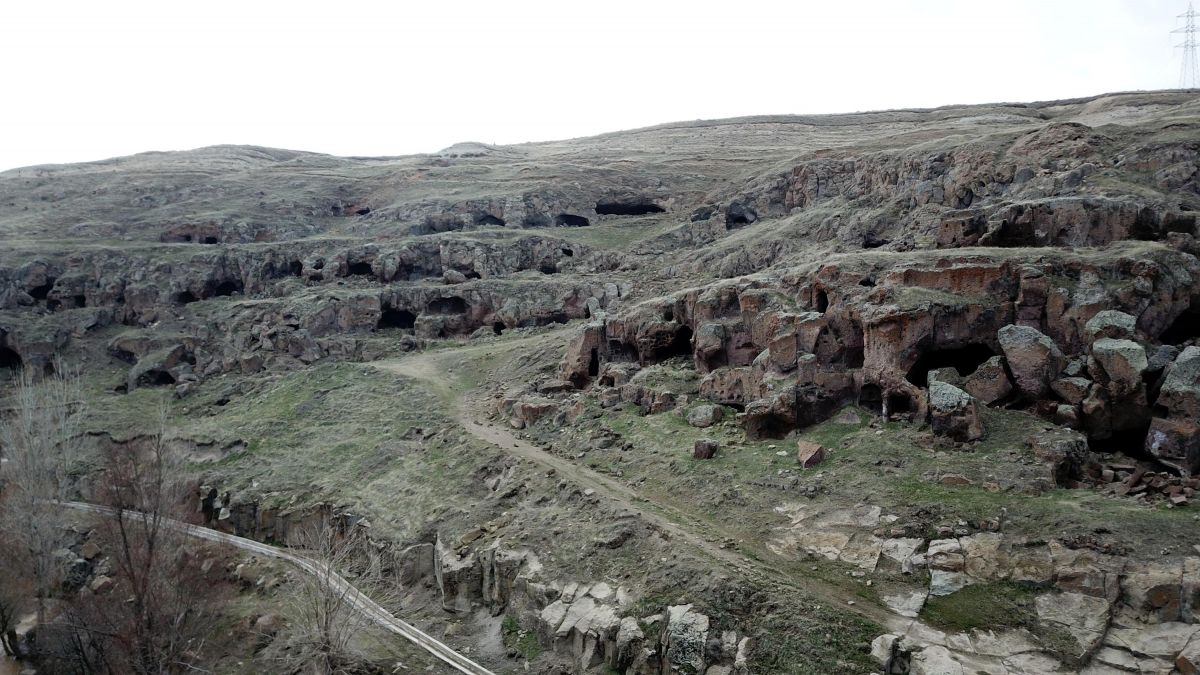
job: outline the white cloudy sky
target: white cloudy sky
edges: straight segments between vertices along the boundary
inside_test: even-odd
[[[148,150],[184,149],[222,143],[256,144],[350,155],[385,155],[431,152],[462,140],[507,143],[570,137],[678,120],[775,113],[818,113],[978,102],[1056,99],[1119,90],[1177,87],[1179,55],[1169,34],[1186,0],[808,0],[712,2],[701,0],[324,0],[106,0],[8,0],[0,4],[0,170],[25,165],[98,159]]]

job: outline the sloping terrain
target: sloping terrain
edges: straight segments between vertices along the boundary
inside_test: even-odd
[[[223,147],[0,172],[0,374],[24,367],[51,373],[57,358],[83,367],[90,396],[87,436],[96,447],[133,442],[151,430],[157,402],[169,397],[174,444],[187,451],[202,487],[195,506],[211,526],[264,541],[288,543],[298,526],[331,517],[369,530],[406,592],[394,613],[497,672],[868,672],[881,666],[921,673],[1194,672],[1200,665],[1200,553],[1194,494],[1200,487],[1200,95],[1157,91],[1042,103],[680,123],[571,141],[497,147],[467,142],[430,156],[347,158],[253,147]]]

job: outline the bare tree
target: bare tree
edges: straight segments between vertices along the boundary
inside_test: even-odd
[[[382,566],[365,536],[354,527],[347,533],[332,525],[305,530],[298,539],[313,564],[314,572],[296,574],[295,590],[285,608],[287,622],[284,659],[290,672],[305,672],[321,675],[352,672],[368,658],[362,647],[364,639],[372,634],[373,621],[357,609],[360,593],[384,605],[397,599],[397,586],[385,577]]]
[[[67,516],[54,502],[69,500],[73,489],[72,473],[78,471],[82,453],[77,430],[82,408],[80,382],[76,372],[57,361],[52,375],[40,377],[28,370],[20,375],[11,394],[9,414],[0,426],[0,450],[3,454],[0,464],[0,530],[19,552],[15,565],[32,584],[38,625],[44,625],[47,618],[47,602],[57,588],[60,566],[54,554],[62,545]]]
[[[123,602],[95,598],[77,613],[76,627],[90,634],[92,642],[101,646],[106,671],[144,674],[177,672],[186,669],[204,633],[208,600],[200,562],[177,525],[183,517],[188,492],[182,463],[166,441],[166,406],[160,409],[158,431],[145,442],[115,445],[103,454],[96,498],[112,509],[112,515],[100,521],[96,534],[114,567],[113,591]]]
[[[31,589],[28,579],[23,576],[15,574],[0,575],[0,647],[4,654],[11,656],[17,655],[18,646],[16,638],[16,628],[21,615],[27,610]],[[8,547],[0,548],[0,569],[17,570],[20,566],[20,560]]]

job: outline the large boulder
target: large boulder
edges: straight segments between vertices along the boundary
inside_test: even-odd
[[[710,427],[720,422],[724,415],[724,409],[720,406],[709,404],[703,404],[695,407],[690,410],[687,415],[687,421],[692,427],[705,428]]]
[[[1115,339],[1133,339],[1136,334],[1136,318],[1126,313],[1114,310],[1103,310],[1097,314],[1085,324],[1085,335],[1090,343],[1100,339],[1108,338]]]
[[[929,407],[933,431],[937,434],[947,436],[960,441],[974,441],[983,437],[984,431],[976,402],[967,392],[943,381],[934,380],[929,383]]]
[[[1017,387],[1023,396],[1030,399],[1038,399],[1044,397],[1048,391],[1050,382],[1054,380],[1066,365],[1066,359],[1061,351],[1051,338],[1031,327],[1010,324],[998,330],[998,339]]]
[[[962,387],[965,391],[985,405],[990,405],[1004,399],[1010,395],[1013,388],[1005,368],[1003,357],[996,356],[990,358],[978,367],[974,373],[967,377]]]
[[[1067,429],[1054,428],[1037,433],[1027,441],[1038,460],[1045,464],[1048,473],[1047,477],[1055,486],[1068,487],[1074,486],[1080,481],[1093,478],[1099,474],[1100,468],[1099,462],[1089,448],[1086,435]]]
[[[692,605],[669,606],[667,623],[663,640],[665,658],[672,670],[690,668],[692,672],[703,672],[706,660],[705,655],[709,625],[709,617],[701,613],[692,611]]]
[[[1166,408],[1172,416],[1194,419],[1200,418],[1200,347],[1192,346],[1185,349],[1166,370],[1158,399],[1157,404]]]
[[[1144,348],[1139,344],[1130,340],[1107,338],[1102,338],[1095,341],[1092,347],[1092,356],[1101,369],[1108,382],[1108,390],[1115,397],[1125,397],[1138,391],[1142,386],[1142,376],[1148,366],[1148,360]]]

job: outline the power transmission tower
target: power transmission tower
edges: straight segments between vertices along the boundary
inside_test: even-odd
[[[1189,3],[1188,11],[1176,17],[1185,19],[1185,25],[1173,31],[1184,35],[1184,41],[1175,47],[1183,49],[1183,54],[1180,79],[1180,88],[1195,88],[1200,87],[1200,66],[1197,59],[1196,14],[1193,4]]]

